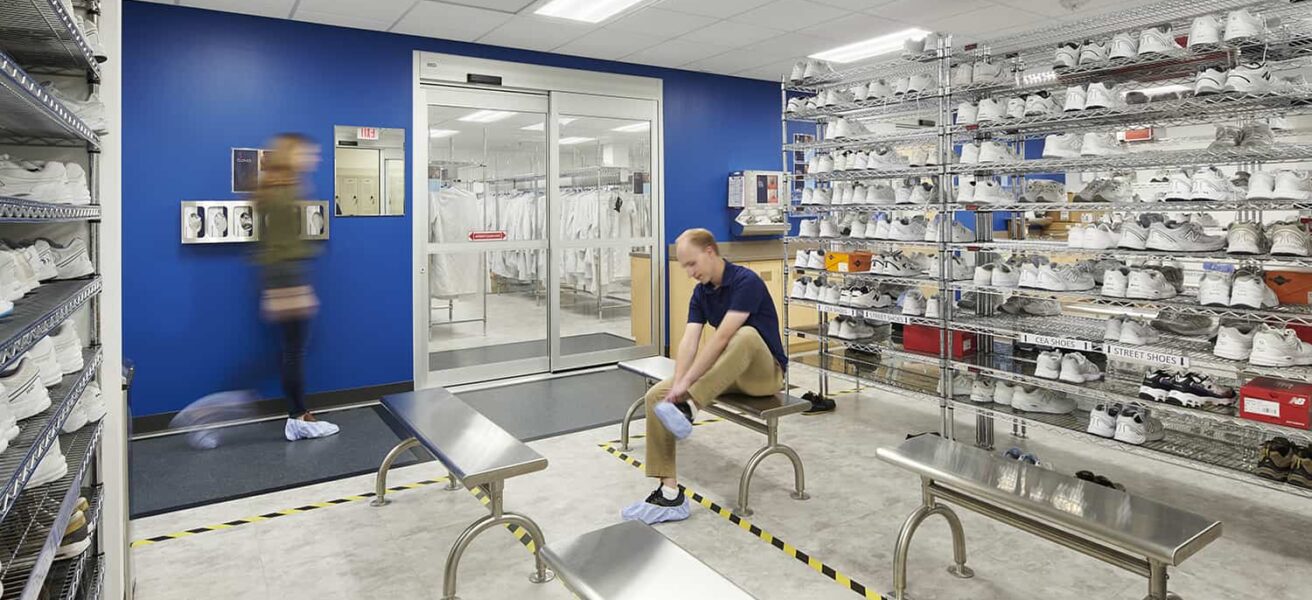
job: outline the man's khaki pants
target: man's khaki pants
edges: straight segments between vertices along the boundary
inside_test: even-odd
[[[743,326],[736,332],[712,367],[689,387],[689,394],[699,410],[708,407],[722,394],[737,393],[753,396],[772,396],[783,388],[783,370],[756,330],[749,326]],[[654,408],[657,402],[661,402],[674,383],[668,379],[654,385],[646,394],[646,473],[648,477],[676,478],[675,439],[655,415]]]

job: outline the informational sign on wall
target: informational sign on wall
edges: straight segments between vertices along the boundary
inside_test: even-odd
[[[246,243],[259,241],[262,223],[254,202],[250,200],[216,200],[212,201],[185,201],[181,203],[181,244]],[[328,223],[327,219],[328,201],[298,201],[298,231],[302,239],[328,240]]]

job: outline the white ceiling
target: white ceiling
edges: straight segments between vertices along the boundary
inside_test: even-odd
[[[959,42],[978,41],[1105,12],[1136,0],[651,0],[597,25],[537,16],[532,11],[547,0],[145,0],[154,2],[349,27],[455,40],[778,81],[797,59],[812,53],[912,27],[955,33]]]

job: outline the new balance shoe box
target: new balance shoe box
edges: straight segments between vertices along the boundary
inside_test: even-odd
[[[1247,382],[1240,390],[1239,414],[1242,418],[1260,422],[1304,429],[1312,429],[1312,384],[1289,381],[1266,377],[1260,377]]]
[[[935,354],[940,353],[940,328],[923,325],[909,324],[903,327],[903,344],[906,350],[916,352]],[[974,333],[951,331],[949,340],[952,358],[959,359],[975,354],[976,348],[976,341]]]
[[[1312,273],[1285,271],[1268,271],[1265,276],[1267,285],[1275,291],[1281,305],[1305,305],[1312,304]]]
[[[859,273],[868,272],[871,264],[872,254],[868,252],[831,252],[826,253],[825,265],[827,271],[847,273]]]

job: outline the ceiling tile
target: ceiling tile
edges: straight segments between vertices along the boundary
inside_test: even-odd
[[[773,62],[773,59],[763,60],[759,53],[743,49],[735,50],[716,56],[692,62],[684,67],[713,73],[730,74],[757,67]]]
[[[789,33],[777,36],[765,41],[752,45],[747,48],[766,58],[761,64],[772,61],[795,60],[834,47],[833,41],[828,39],[796,33]]]
[[[179,5],[229,12],[277,18],[288,18],[294,5],[294,0],[180,0]]]
[[[656,8],[644,8],[630,14],[606,26],[617,30],[638,32],[663,37],[667,39],[680,36],[711,24],[716,20],[710,17]]]
[[[935,20],[935,30],[946,31],[961,35],[977,35],[985,39],[996,38],[1001,31],[1019,28],[1031,28],[1042,22],[1052,22],[1051,18],[1015,9],[1001,10],[994,8],[986,8],[949,17]]]
[[[882,18],[900,21],[916,27],[932,30],[943,30],[937,23],[946,18],[977,10],[1000,7],[989,0],[895,0],[895,2],[865,11],[869,14]]]
[[[907,29],[908,25],[902,22],[889,20],[863,14],[853,14],[805,28],[799,32],[831,41],[831,47],[836,47],[872,38]]]
[[[519,15],[511,18],[503,24],[477,40],[479,43],[542,51],[553,49],[580,37],[597,27],[593,25],[571,22],[560,19],[552,19],[528,15]]]
[[[659,4],[661,8],[676,11],[713,17],[721,19],[729,17],[764,6],[775,0],[665,0]]]
[[[1073,11],[1065,7],[1059,2],[1052,0],[992,0],[999,4],[1048,16],[1057,17],[1067,17],[1084,16],[1106,12],[1120,5],[1136,2],[1136,0],[1083,0],[1077,10]]]
[[[665,41],[663,38],[638,34],[633,32],[602,28],[585,35],[553,50],[559,53],[612,60],[617,60],[638,50],[650,47]]]
[[[791,73],[794,62],[790,60],[789,61],[777,62],[734,73],[736,76],[758,79],[762,79],[777,82]]]
[[[510,20],[511,16],[504,13],[442,3],[423,1],[418,4],[390,30],[397,33],[462,41],[472,41],[477,39]]]
[[[517,13],[533,4],[537,0],[439,0],[444,3],[485,9],[502,12]],[[438,0],[421,0],[425,2],[440,1]]]
[[[388,30],[407,11],[416,4],[414,0],[370,0],[366,5],[352,0],[300,0],[292,17],[297,20],[307,21],[339,26],[379,30]]]
[[[831,6],[819,4],[806,0],[778,0],[758,10],[748,12],[734,17],[732,21],[786,31],[794,31],[851,14],[851,12]]]
[[[777,30],[726,20],[722,20],[682,36],[685,39],[734,47],[739,47],[759,42],[780,34]]]
[[[696,60],[705,59],[732,50],[732,48],[681,39],[675,39],[629,54],[622,58],[626,62],[672,67],[680,66]]]

